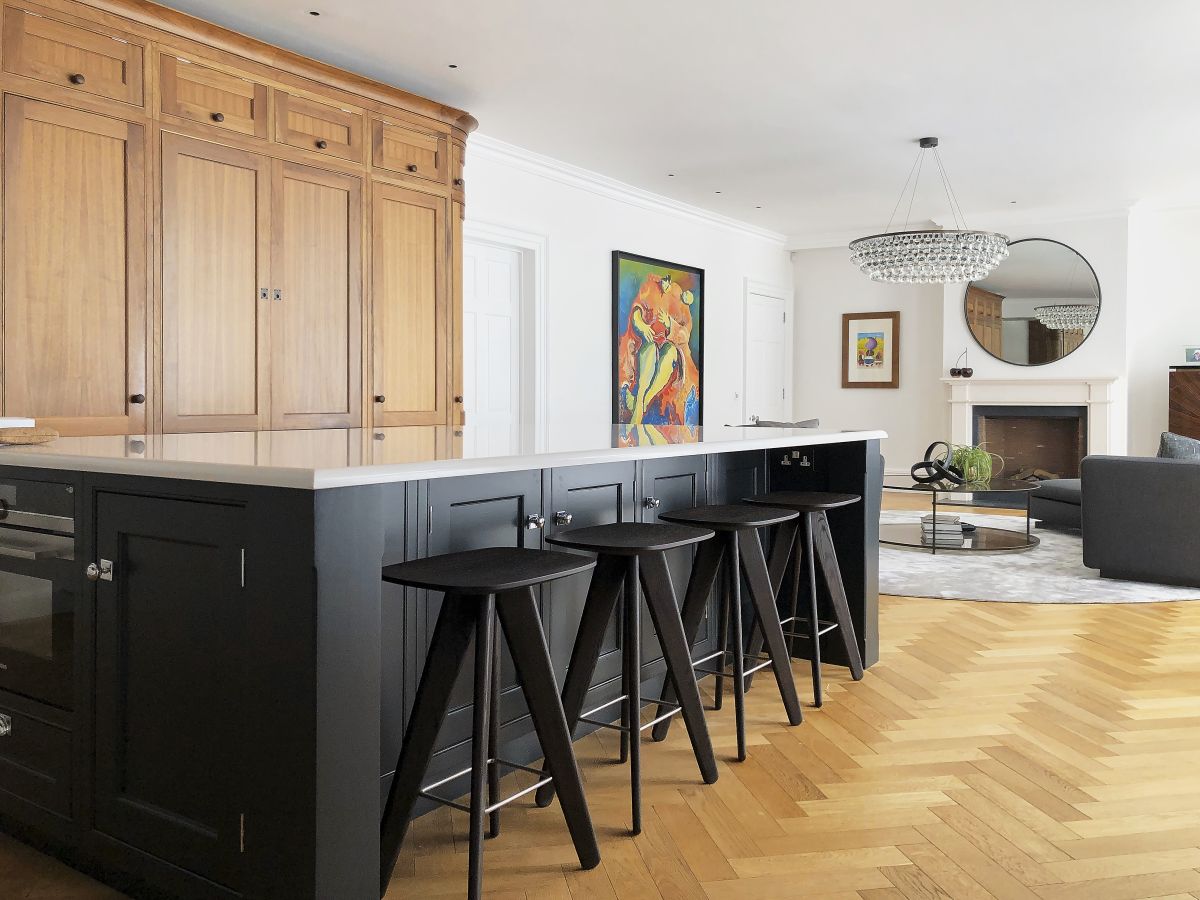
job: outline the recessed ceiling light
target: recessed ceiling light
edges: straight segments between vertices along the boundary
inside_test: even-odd
[[[667,177],[675,177],[674,173],[668,173]]]
[[[1011,202],[1010,200],[1010,204],[1016,204],[1017,202],[1016,200],[1012,200]]]
[[[762,209],[762,206],[760,205],[756,205],[755,208],[758,209]]]
[[[718,190],[713,192],[716,194],[719,194],[723,192],[719,190]]]
[[[312,16],[319,16],[322,14],[318,11],[312,10],[313,11],[309,11],[309,15]]]
[[[448,64],[448,68],[454,69],[458,68],[458,64]]]

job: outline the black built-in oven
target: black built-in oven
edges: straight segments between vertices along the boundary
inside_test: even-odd
[[[78,572],[75,560],[75,492],[71,483],[0,477],[0,688],[66,709],[72,707],[73,644]]]

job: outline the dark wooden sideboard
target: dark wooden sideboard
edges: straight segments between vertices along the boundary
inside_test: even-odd
[[[1169,430],[1174,433],[1194,438],[1200,439],[1200,366],[1176,366],[1171,368],[1169,386]]]

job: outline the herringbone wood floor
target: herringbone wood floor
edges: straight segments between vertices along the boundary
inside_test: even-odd
[[[644,752],[644,834],[629,838],[627,769],[613,764],[616,736],[605,731],[577,743],[604,860],[598,869],[579,872],[557,805],[545,811],[519,804],[505,812],[503,835],[487,844],[485,885],[494,898],[710,898],[724,900],[813,897],[865,900],[1025,898],[1052,900],[1125,900],[1200,897],[1200,603],[1117,606],[1048,606],[882,598],[882,659],[856,684],[840,669],[826,669],[828,697],[823,710],[807,709],[804,725],[788,728],[773,684],[761,678],[749,696],[750,759],[733,763],[732,707],[709,716],[722,766],[717,784],[701,784],[682,728]],[[388,898],[460,896],[466,883],[465,816],[442,810],[415,822]],[[0,896],[60,900],[117,896],[33,851],[6,839],[0,841]],[[797,680],[807,694],[807,666],[796,664]]]

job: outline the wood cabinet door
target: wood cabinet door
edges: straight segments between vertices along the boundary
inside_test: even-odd
[[[96,558],[112,562],[112,579],[96,581],[95,742],[94,820],[96,830],[217,883],[236,888],[239,881],[247,784],[242,776],[248,754],[243,700],[251,641],[246,624],[247,601],[242,583],[245,512],[236,506],[102,492],[95,494]]]
[[[144,134],[142,126],[8,94],[4,102],[4,177],[3,414],[33,417],[65,434],[137,434],[145,430],[146,356],[146,244]]]
[[[362,256],[361,178],[276,161],[273,196],[273,229],[271,327],[271,424],[274,429],[350,427],[361,426]]]
[[[3,14],[3,58],[6,71],[91,95],[138,106],[143,105],[143,45],[118,32],[109,33],[101,26],[90,24],[86,27],[8,5]]]
[[[375,167],[442,184],[446,181],[447,158],[447,140],[445,135],[424,130],[412,125],[393,122],[382,119],[375,119],[372,124],[372,162]]]
[[[362,142],[363,118],[361,114],[334,106],[276,90],[274,94],[275,102],[275,141],[291,146],[359,163],[363,161]]]
[[[268,425],[268,319],[271,309],[269,267],[271,161],[256,154],[164,133],[162,167],[162,286],[163,430],[168,432],[257,430]]]
[[[373,330],[373,426],[447,423],[448,334],[452,324],[446,263],[448,253],[447,200],[423,193],[383,184],[375,184],[373,196],[372,310]]]

